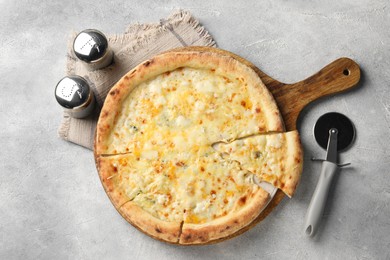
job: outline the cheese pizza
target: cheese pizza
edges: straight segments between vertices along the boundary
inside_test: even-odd
[[[256,73],[249,67],[228,56],[206,52],[188,52],[167,52],[141,64],[124,76],[110,91],[103,106],[98,123],[95,144],[95,153],[100,179],[109,197],[122,216],[140,230],[153,237],[167,242],[183,244],[203,244],[229,237],[251,223],[260,213],[269,201],[269,194],[254,182],[254,176],[279,188],[291,196],[300,178],[302,161],[302,154],[297,133],[270,134],[284,131],[283,121],[273,98]],[[249,158],[253,153],[262,154],[257,158]],[[215,143],[226,142],[215,150]],[[258,134],[262,134],[266,141],[259,140]]]

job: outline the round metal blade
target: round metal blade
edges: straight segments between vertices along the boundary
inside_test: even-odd
[[[314,135],[317,142],[320,146],[326,150],[327,148],[329,136],[329,131],[331,128],[335,128],[338,130],[337,145],[337,150],[339,151],[343,150],[347,148],[351,145],[355,138],[355,128],[351,120],[343,114],[335,112],[331,112],[323,115],[318,119],[314,127]]]

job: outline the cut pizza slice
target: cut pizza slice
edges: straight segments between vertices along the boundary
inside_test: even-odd
[[[139,157],[131,153],[127,154],[106,156],[101,156],[97,158],[97,166],[99,170],[102,184],[105,190],[115,207],[124,218],[140,230],[156,238],[177,244],[183,219],[183,213],[182,209],[178,207],[178,198],[172,187],[176,178],[176,174],[180,172],[181,167],[185,162],[176,163],[172,161],[156,160],[152,158]]]
[[[108,195],[116,207],[120,207],[127,202],[133,200],[138,195],[146,190],[154,188],[162,188],[164,183],[170,176],[166,174],[162,175],[158,174],[156,170],[162,167],[158,162],[153,160],[137,157],[132,154],[120,154],[122,155],[104,156],[99,156],[97,159],[97,168],[99,169],[101,181]]]
[[[242,168],[254,173],[259,180],[265,181],[270,183],[281,190],[290,197],[292,196],[300,179],[302,168],[303,154],[299,139],[299,135],[297,131],[290,131],[292,132],[263,134],[247,137],[228,143],[217,143],[213,147],[222,154],[225,158],[239,162]]]

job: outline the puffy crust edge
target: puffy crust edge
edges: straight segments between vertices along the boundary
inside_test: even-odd
[[[259,97],[262,99],[264,115],[266,122],[267,129],[263,132],[276,131],[284,131],[283,121],[273,97],[254,70],[231,57],[209,52],[202,52],[190,51],[188,52],[172,52],[159,55],[142,63],[129,72],[116,83],[107,96],[105,102],[101,111],[97,126],[96,143],[96,155],[106,154],[108,149],[107,141],[118,117],[122,109],[122,104],[133,89],[140,84],[157,76],[165,72],[174,70],[180,67],[187,67],[203,69],[215,69],[218,74],[243,77],[253,86],[259,91]]]
[[[115,171],[116,172],[114,168],[110,162],[112,157],[106,157],[98,156],[96,159],[96,164],[102,185],[111,201],[115,207],[116,208],[118,208],[131,199],[124,194],[123,190],[119,189],[118,188],[115,184]],[[114,176],[113,178],[109,178],[113,176]]]
[[[285,185],[282,190],[283,192],[291,198],[293,195],[300,180],[303,168],[303,152],[298,131],[294,131],[286,132],[287,152],[287,156],[286,169],[289,169],[289,174],[290,172],[291,179],[289,179],[288,175],[285,175]]]
[[[263,208],[267,205],[269,198],[269,194],[264,190],[258,186],[254,186],[254,190],[250,195],[249,201],[246,197],[246,202],[244,206],[240,206],[240,200],[237,202],[239,210],[231,213],[225,216],[203,224],[196,224],[184,223],[182,229],[179,242],[181,244],[205,244],[220,239],[227,238],[251,223],[261,212]]]
[[[160,240],[163,240],[172,243],[177,243],[181,232],[181,227],[182,223],[178,222],[167,222],[159,219],[150,214],[144,210],[135,203],[133,201],[129,201],[122,206],[118,210],[121,215],[130,223],[135,227],[146,234]]]

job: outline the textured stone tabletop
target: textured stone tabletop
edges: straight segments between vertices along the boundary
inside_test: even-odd
[[[390,34],[390,7],[387,0],[355,1],[239,1],[235,0],[221,1],[107,1],[45,1],[21,1],[1,0],[0,5],[0,121],[2,125],[0,131],[0,259],[265,259],[390,259]],[[198,247],[181,247],[162,243],[145,236],[130,225],[117,213],[104,192],[97,175],[92,152],[59,139],[57,133],[61,111],[54,98],[54,87],[65,71],[65,51],[69,32],[94,27],[108,33],[122,33],[129,24],[137,22],[156,22],[178,8],[189,10],[207,28],[221,48],[234,52],[250,60],[265,72],[280,81],[290,83],[304,79],[335,59],[344,56],[352,58],[361,66],[362,76],[359,87],[352,91],[320,100],[307,107],[301,115],[298,124],[305,153],[304,171],[295,196],[291,199],[285,198],[263,222],[237,238],[214,245]],[[310,161],[311,156],[322,157],[326,154],[315,142],[312,133],[313,125],[319,116],[330,111],[342,112],[352,119],[357,129],[357,137],[353,146],[341,156],[341,162],[351,162],[352,166],[342,170],[335,181],[318,236],[309,239],[303,232],[304,216],[319,176],[321,164]]]

